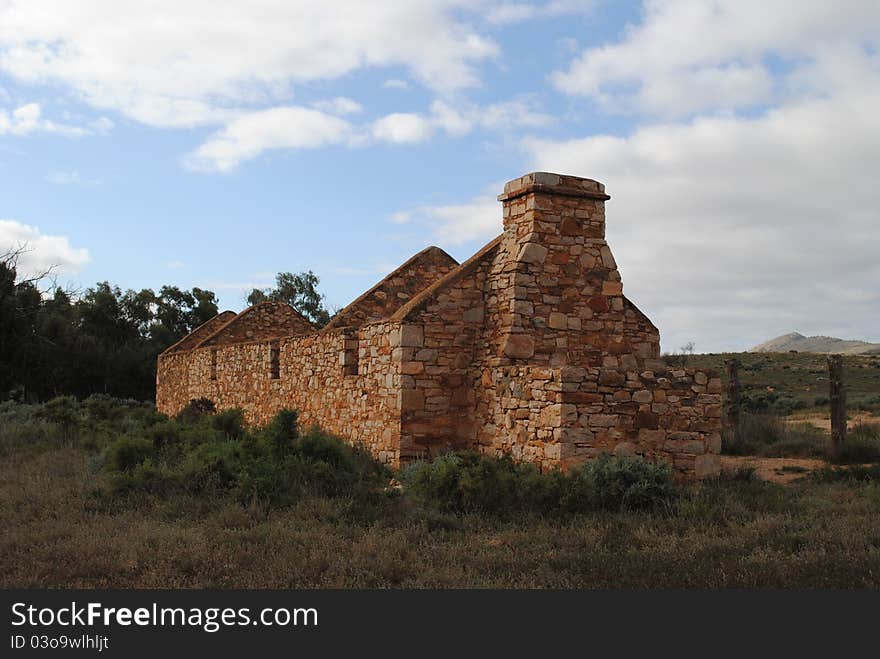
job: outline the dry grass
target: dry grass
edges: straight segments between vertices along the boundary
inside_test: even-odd
[[[179,496],[164,498],[142,495],[113,500],[102,494],[104,476],[89,469],[89,454],[77,448],[13,448],[0,456],[0,587],[251,587],[255,588],[484,587],[536,588],[555,587],[880,587],[880,486],[874,482],[822,483],[808,479],[786,487],[739,477],[688,489],[673,510],[660,513],[600,513],[550,521],[535,517],[506,522],[479,516],[454,517],[415,509],[403,499],[392,499],[371,517],[352,513],[344,500],[308,499],[293,507],[251,511],[229,499]]]

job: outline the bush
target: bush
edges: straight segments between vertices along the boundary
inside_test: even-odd
[[[209,416],[186,415],[181,419],[167,419],[141,430],[143,437],[125,436],[113,441],[103,455],[104,468],[112,473],[111,484],[115,492],[145,491],[160,494],[184,491],[193,494],[212,494],[227,493],[245,503],[257,499],[264,503],[289,504],[307,494],[329,497],[347,497],[359,504],[371,503],[391,475],[367,453],[317,429],[300,436],[296,411],[282,410],[263,431],[248,432],[241,409],[232,409]]]
[[[650,464],[638,458],[618,458],[606,454],[566,474],[555,471],[543,475],[532,465],[514,463],[510,457],[494,458],[473,453],[443,455],[430,462],[422,461],[406,466],[400,474],[405,494],[419,502],[445,512],[464,513],[474,512],[505,515],[521,512],[546,513],[576,513],[596,510],[649,509],[670,501],[675,493],[670,466],[666,463]]]
[[[105,394],[94,394],[83,401],[83,406],[90,420],[97,421],[115,421],[121,418],[127,410],[127,407],[119,400]]]
[[[181,421],[192,421],[204,416],[215,413],[216,409],[215,404],[208,398],[203,397],[198,399],[193,399],[178,413],[176,418]]]
[[[561,502],[563,508],[570,511],[579,512],[592,509],[623,510],[651,509],[671,501],[675,494],[671,467],[667,462],[648,463],[639,458],[624,458],[603,454],[596,459],[586,463],[578,470],[572,473],[567,490]]]
[[[166,419],[154,425],[147,431],[147,435],[156,449],[178,445],[181,439],[181,431],[178,423],[173,420]]]
[[[42,406],[25,404],[12,401],[0,402],[0,456],[5,455],[7,451],[14,447],[34,446],[42,444],[49,444],[52,440],[57,438],[57,430],[54,424],[39,416]]]
[[[844,441],[839,444],[836,452],[832,457],[833,462],[839,464],[855,464],[880,462],[880,427],[874,425],[859,423],[849,430]]]
[[[848,408],[857,410],[877,413],[880,412],[880,394],[868,396],[853,401],[847,405]]]
[[[827,441],[823,432],[810,423],[790,423],[775,414],[765,413],[743,413],[740,418],[740,439],[737,443],[732,432],[726,431],[723,436],[723,453],[731,455],[759,455],[767,457],[823,457],[827,448]]]
[[[123,436],[114,441],[108,449],[105,463],[107,469],[117,472],[129,472],[153,454],[153,443],[145,439]]]
[[[278,412],[266,429],[267,436],[273,451],[277,457],[283,457],[289,453],[294,443],[299,436],[298,419],[298,411],[285,408]]]
[[[843,467],[827,467],[813,472],[812,477],[821,482],[827,482],[831,483],[845,481],[880,482],[880,464],[872,465],[855,465]]]
[[[282,410],[265,429],[262,437],[246,442],[243,464],[237,487],[238,498],[245,501],[255,497],[272,503],[284,503],[292,501],[306,494],[330,497],[345,497],[361,504],[371,503],[390,477],[390,472],[365,451],[315,429],[300,437],[298,428],[290,423],[295,417]]]
[[[462,513],[479,512],[496,514],[535,506],[537,502],[530,500],[539,478],[528,472],[535,471],[534,467],[515,464],[509,457],[493,458],[474,453],[450,453],[429,461],[421,461],[408,465],[401,470],[400,477],[405,493],[420,502],[446,512]],[[558,501],[559,492],[552,492],[550,498]],[[527,483],[528,487],[519,486]]]
[[[245,422],[244,411],[240,408],[232,408],[216,413],[212,418],[212,423],[213,427],[224,435],[227,440],[239,440],[243,438],[245,434]]]
[[[61,396],[53,399],[44,404],[37,414],[37,416],[57,425],[65,442],[70,442],[78,436],[81,420],[81,414],[79,402],[73,396]]]
[[[191,491],[212,493],[230,489],[238,482],[241,469],[242,455],[240,446],[234,442],[213,442],[199,445],[188,456],[183,465],[181,480],[185,488]]]

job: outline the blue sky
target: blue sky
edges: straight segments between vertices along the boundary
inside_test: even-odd
[[[250,287],[270,285],[276,271],[315,270],[331,306],[341,307],[402,261],[428,244],[438,244],[461,261],[500,231],[500,205],[494,199],[505,181],[537,168],[596,178],[608,185],[608,239],[623,273],[625,293],[653,318],[669,351],[692,339],[700,350],[740,349],[792,330],[880,341],[880,285],[877,172],[880,149],[880,9],[872,2],[817,3],[548,1],[531,2],[437,0],[382,2],[258,0],[250,3],[101,1],[0,0],[0,247],[26,241],[32,249],[24,265],[58,264],[62,280],[82,289],[101,279],[135,289],[172,284],[212,288],[226,308],[241,309]]]

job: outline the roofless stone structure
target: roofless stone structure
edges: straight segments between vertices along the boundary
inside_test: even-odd
[[[687,369],[668,369],[659,359],[659,330],[624,294],[616,262],[605,240],[605,187],[595,180],[538,172],[508,182],[500,196],[504,231],[461,265],[439,248],[429,246],[338,313],[326,327],[317,331],[289,305],[265,302],[236,315],[225,311],[164,352],[158,359],[157,408],[174,415],[193,399],[207,397],[220,409],[242,407],[249,421],[264,424],[281,408],[297,409],[304,425],[314,424],[369,449],[377,458],[391,465],[452,450],[470,449],[536,463],[542,468],[567,467],[606,452],[670,461],[680,478],[702,477],[719,472],[721,381],[715,374]]]

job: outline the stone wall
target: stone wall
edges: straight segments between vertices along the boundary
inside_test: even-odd
[[[506,366],[484,369],[481,381],[482,390],[494,394],[482,398],[475,415],[485,421],[477,437],[480,451],[498,455],[510,454],[516,459],[537,463],[546,469],[558,466],[568,468],[605,452],[621,455],[639,455],[650,461],[664,460],[672,464],[678,478],[710,476],[719,472],[721,397],[721,380],[713,373],[691,370],[665,370],[628,371],[620,369],[565,367],[559,368]]]
[[[435,246],[431,246],[420,252],[390,274],[335,315],[324,329],[328,331],[342,327],[359,327],[366,323],[377,322],[390,317],[402,306],[408,302],[422,291],[457,267],[458,263],[444,251]]]
[[[399,353],[405,399],[402,411],[402,456],[417,457],[473,446],[476,424],[474,409],[477,394],[473,377],[473,371],[486,326],[486,288],[493,260],[497,252],[497,241],[492,241],[454,272],[441,280],[399,310],[392,319],[402,324],[406,340]]]
[[[301,420],[368,447],[382,461],[393,464],[446,451],[471,448],[533,462],[545,469],[572,466],[606,451],[671,462],[679,478],[717,474],[720,445],[720,380],[712,373],[666,369],[659,360],[659,331],[624,294],[619,270],[605,238],[605,187],[593,180],[535,172],[507,184],[501,197],[504,232],[459,267],[444,251],[429,247],[361,296],[316,335],[288,336],[308,331],[287,310],[260,306],[244,312],[194,349],[160,355],[157,403],[161,412],[174,414],[194,398],[209,397],[219,408],[242,407],[250,421],[264,424],[283,406],[299,410]]]
[[[567,365],[603,367],[606,357],[633,357],[632,366],[659,356],[659,331],[623,295],[623,287],[615,259],[605,239],[605,202],[609,197],[600,183],[587,179],[543,173],[533,173],[507,183],[501,199],[504,226],[502,272],[510,273],[508,285],[499,295],[502,303],[507,302],[507,313],[499,319],[497,353],[518,360],[526,359],[556,367]]]
[[[236,317],[237,314],[231,311],[225,311],[204,323],[182,339],[165,350],[166,353],[194,349],[200,342],[209,337]]]
[[[198,347],[229,345],[313,333],[315,329],[310,322],[286,303],[278,302],[262,302],[247,309],[222,326],[213,334],[198,343]]]
[[[398,464],[400,442],[400,364],[392,359],[392,350],[400,344],[400,326],[388,323],[365,325],[357,334],[357,374],[345,375],[345,356],[352,354],[351,335],[341,330],[278,340],[278,378],[273,378],[271,360],[274,341],[265,341],[198,349],[159,356],[157,381],[157,406],[160,412],[174,416],[191,400],[204,397],[211,399],[219,409],[242,408],[249,423],[266,424],[281,408],[298,409],[303,427],[315,425],[365,446],[384,463]]]

